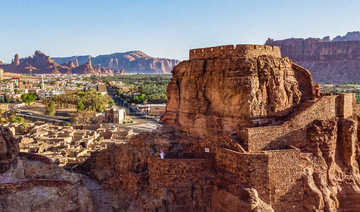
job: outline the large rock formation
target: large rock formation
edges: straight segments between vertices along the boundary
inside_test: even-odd
[[[89,55],[85,56],[77,56],[61,58],[51,58],[56,62],[60,64],[65,62],[72,61],[75,63],[76,59],[80,65],[87,63],[91,59],[94,64],[99,64],[103,67],[107,67],[114,71],[124,69],[128,73],[148,73],[167,74],[171,71],[173,67],[179,63],[179,60],[170,59],[162,58],[155,58],[151,57],[144,53],[140,51],[131,51],[124,53],[116,53],[108,55],[100,55],[96,57],[93,57]]]
[[[356,82],[360,82],[360,76],[358,73],[360,66],[360,47],[359,32],[352,32],[343,37],[336,37],[332,42],[328,36],[322,39],[316,38],[310,38],[306,39],[296,38],[275,41],[271,39],[268,39],[265,44],[273,46],[279,46],[283,56],[288,57],[296,63],[303,67],[307,68],[311,72],[315,82],[320,83],[327,83]]]
[[[239,45],[190,50],[190,60],[181,63],[173,69],[173,78],[167,89],[168,101],[165,115],[161,118],[165,126],[150,133],[142,133],[131,138],[129,142],[94,154],[82,169],[107,187],[114,208],[118,210],[141,211],[356,211],[360,210],[357,200],[360,194],[359,183],[359,166],[358,119],[355,112],[359,107],[354,100],[354,94],[320,95],[318,85],[313,83],[310,73],[286,58],[281,58],[279,48],[267,46]],[[162,151],[166,152],[165,160],[155,156]]]
[[[190,60],[181,63],[173,69],[173,78],[168,87],[167,94],[168,98],[167,111],[162,119],[164,124],[180,126],[181,130],[187,132],[193,136],[202,137],[206,134],[215,132],[231,134],[236,134],[238,128],[268,124],[289,114],[294,107],[298,106],[301,100],[315,99],[312,89],[312,77],[306,70],[300,69],[287,58],[281,58],[279,48],[266,46],[239,46],[230,54],[226,54],[214,57],[212,52],[221,51],[229,51],[234,46],[222,46],[224,47],[201,50],[190,50]],[[259,51],[258,55],[245,54],[242,52],[255,52]],[[198,55],[198,51],[205,51],[205,53]],[[299,86],[300,81],[303,85]]]
[[[11,64],[9,64],[1,66],[1,68],[3,68],[5,72],[18,73],[27,74],[31,74],[40,73],[38,74],[49,73],[57,74],[66,73],[70,73],[71,68],[67,66],[59,65],[53,61],[51,58],[40,51],[36,51],[33,57],[32,56],[19,60],[19,56],[16,54]]]
[[[78,211],[86,212],[93,211],[92,199],[90,191],[84,186],[80,175],[68,172],[52,163],[51,159],[39,155],[28,153],[19,153],[19,148],[18,141],[13,137],[12,133],[8,128],[0,127],[0,193],[0,211]]]

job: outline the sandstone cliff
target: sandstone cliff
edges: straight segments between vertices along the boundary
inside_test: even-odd
[[[320,83],[327,83],[356,82],[360,82],[360,77],[357,71],[360,66],[360,49],[359,32],[352,32],[343,37],[337,37],[331,41],[329,37],[321,39],[315,38],[310,38],[306,39],[296,38],[275,41],[271,39],[268,39],[265,44],[273,46],[279,46],[284,57],[288,57],[299,65],[306,68],[311,72],[315,82]]]
[[[108,55],[100,55],[96,57],[93,57],[89,55],[85,56],[77,56],[61,58],[52,58],[55,62],[60,63],[71,61],[75,62],[76,59],[80,65],[84,64],[90,60],[95,64],[99,64],[103,67],[109,68],[114,71],[124,69],[128,73],[150,73],[165,74],[170,73],[173,67],[179,63],[179,60],[170,59],[162,58],[155,58],[151,57],[140,51],[132,51],[124,53],[116,53]]]
[[[76,174],[67,172],[64,169],[53,164],[51,160],[43,156],[27,153],[19,153],[19,148],[18,141],[13,137],[12,133],[8,128],[0,127],[0,201],[0,211],[81,211],[86,212],[93,211],[92,199],[90,191],[83,185],[81,176]]]

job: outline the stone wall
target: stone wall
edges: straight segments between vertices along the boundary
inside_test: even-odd
[[[277,150],[273,151],[267,151],[260,153],[241,153],[224,148],[218,147],[216,149],[215,162],[217,168],[221,170],[225,170],[231,173],[238,178],[245,187],[251,187],[257,190],[261,199],[265,202],[272,205],[275,211],[296,211],[302,207],[303,202],[303,186],[301,176],[302,170],[299,164],[299,160],[300,150],[296,149]]]
[[[165,187],[169,188],[175,185],[185,182],[195,181],[201,176],[210,172],[212,167],[212,160],[207,158],[175,159],[162,159],[151,155],[148,159],[148,164],[149,176],[151,180],[156,181],[157,185],[161,187]]]
[[[215,159],[216,168],[225,170],[233,174],[240,180],[242,184],[247,187],[251,187],[255,188],[258,192],[261,199],[267,203],[270,203],[270,186],[269,184],[270,180],[269,171],[268,173],[269,156],[263,153],[255,153],[249,154],[245,153],[241,153],[228,149],[219,147],[214,151],[216,152]]]
[[[134,197],[142,190],[144,183],[148,177],[148,175],[146,172],[144,173],[124,172],[126,173],[122,173],[118,176],[117,177],[105,182],[104,185],[105,188],[111,189],[113,190],[117,188],[122,188],[125,190]]]
[[[355,98],[355,93],[344,93],[342,94],[338,94],[337,98],[336,99],[337,114],[335,114],[339,117],[347,118],[353,115],[355,104],[356,103]]]
[[[303,111],[300,111],[287,121],[280,125],[274,126],[266,126],[262,127],[246,128],[239,131],[238,136],[243,140],[246,147],[249,152],[257,152],[262,150],[271,149],[277,149],[285,147],[288,145],[299,147],[305,146],[306,142],[306,126],[315,120],[326,120],[332,118],[336,116],[336,111],[335,102],[336,96],[324,96]]]
[[[275,211],[280,212],[280,211],[287,212],[291,211],[296,212],[303,207],[303,195],[304,193],[302,177],[302,167],[300,167],[300,160],[299,158],[300,154],[300,150],[296,149],[288,149],[284,150],[267,151],[265,152],[269,157],[269,164],[268,168],[270,179],[270,188],[271,204]]]
[[[280,48],[276,46],[252,45],[236,45],[236,47],[233,45],[227,45],[223,46],[205,48],[195,49],[190,50],[189,59],[189,60],[196,59],[204,59],[220,57],[256,57],[264,55],[270,55],[276,57],[281,57],[281,55]]]

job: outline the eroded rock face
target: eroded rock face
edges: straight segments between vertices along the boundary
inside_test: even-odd
[[[278,118],[285,116],[291,112],[294,107],[298,106],[303,95],[299,89],[298,74],[293,73],[298,71],[293,69],[291,60],[273,55],[257,56],[257,57],[238,55],[234,55],[224,58],[198,58],[185,61],[181,63],[172,70],[173,78],[168,86],[167,93],[168,99],[166,113],[162,118],[164,125],[177,125],[185,132],[201,137],[214,131],[218,133],[235,134],[237,128],[246,127],[268,124]],[[308,78],[311,88],[311,80],[313,79]],[[307,77],[301,76],[304,80]]]
[[[335,119],[323,121],[316,121],[308,128],[309,142],[308,150],[314,154],[308,155],[303,159],[304,173],[305,191],[304,208],[308,211],[318,210],[333,211],[356,211],[360,210],[360,205],[356,199],[360,197],[359,184],[360,180],[358,160],[358,156],[357,152],[359,148],[357,137],[358,121],[353,119]]]
[[[309,70],[314,78],[314,82],[319,83],[328,83],[355,82],[360,81],[360,77],[357,71],[360,66],[360,49],[359,32],[354,32],[352,33],[348,33],[345,37],[337,36],[332,42],[329,37],[327,40],[322,40],[318,38],[310,38],[306,39],[298,38],[294,38],[282,40],[276,40],[268,39],[265,44],[273,46],[278,46],[281,48],[282,56],[288,57],[297,64]]]
[[[2,173],[6,171],[10,166],[14,158],[18,155],[19,151],[19,146],[18,142],[13,136],[11,131],[7,128],[5,128],[0,126],[0,173]]]

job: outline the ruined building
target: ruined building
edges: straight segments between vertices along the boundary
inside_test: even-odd
[[[173,68],[173,76],[167,90],[168,101],[165,115],[161,117],[164,127],[149,133],[143,133],[133,137],[128,143],[111,150],[102,151],[91,159],[91,176],[100,181],[108,188],[130,197],[115,206],[126,210],[135,208],[142,211],[360,211],[360,203],[356,200],[360,195],[358,128],[357,107],[354,94],[341,94],[335,95],[320,93],[318,85],[313,83],[311,74],[305,69],[293,63],[287,58],[282,58],[278,47],[254,45],[233,45],[190,50],[190,58]],[[163,150],[166,155],[164,160],[154,155]]]

